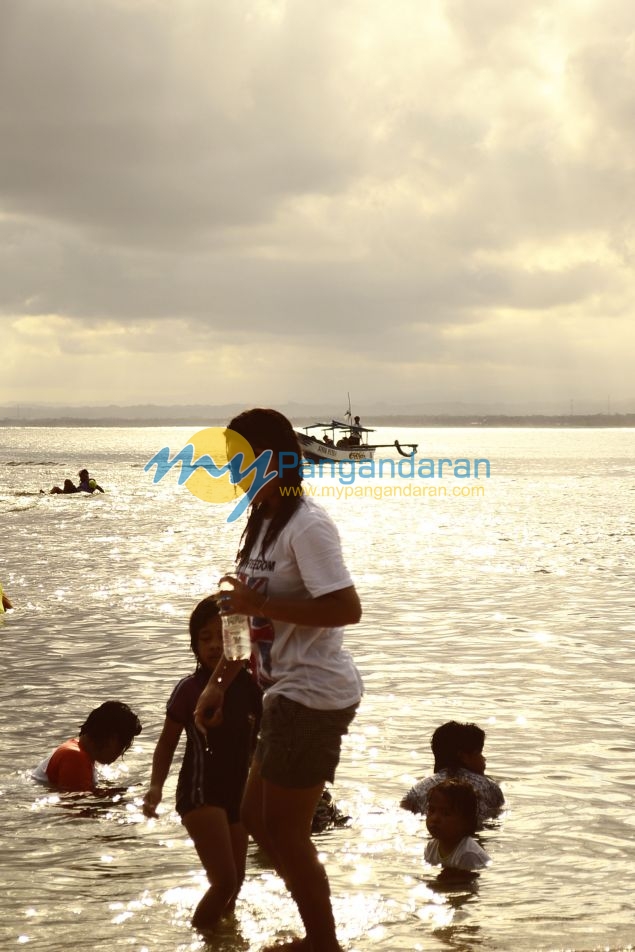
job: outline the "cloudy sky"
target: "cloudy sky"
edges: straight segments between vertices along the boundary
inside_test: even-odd
[[[368,400],[423,405],[429,401],[576,406],[635,408],[632,362],[635,349],[635,9],[629,0],[225,0],[0,0],[0,403],[279,403],[294,400],[339,407],[349,390],[359,411]]]

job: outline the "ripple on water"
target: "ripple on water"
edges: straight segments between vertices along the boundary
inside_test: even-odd
[[[419,433],[420,446],[442,447],[449,458],[469,452],[497,461],[484,498],[471,505],[438,499],[415,507],[403,500],[324,501],[337,518],[349,564],[364,603],[364,619],[345,636],[365,679],[366,695],[346,740],[334,794],[353,821],[317,840],[331,879],[336,920],[347,952],[577,950],[627,948],[633,937],[631,884],[635,878],[630,757],[635,715],[631,701],[635,674],[632,580],[635,526],[625,507],[634,455],[632,434],[562,432],[555,443],[537,431]],[[11,876],[3,898],[2,948],[24,944],[54,952],[91,947],[96,952],[128,947],[136,952],[197,952],[210,947],[188,927],[191,913],[205,886],[197,859],[173,809],[176,769],[166,785],[164,813],[158,821],[144,821],[138,808],[171,686],[191,668],[186,621],[195,602],[212,589],[235,551],[239,528],[226,526],[224,512],[204,505],[182,489],[149,485],[142,463],[176,434],[158,431],[64,431],[64,446],[53,431],[26,432],[23,448],[17,436],[8,458],[42,460],[41,465],[0,467],[0,509],[6,514],[0,577],[18,609],[1,620],[4,703],[0,710],[2,845]],[[470,890],[442,891],[424,860],[425,823],[397,807],[405,789],[431,769],[430,733],[449,718],[478,721],[487,731],[488,771],[503,784],[508,810],[481,835],[493,862]],[[104,782],[124,786],[128,792],[96,801],[52,796],[29,780],[29,770],[61,740],[75,733],[91,707],[112,695],[128,701],[139,712],[145,730]],[[235,920],[225,925],[212,946],[225,952],[254,949],[299,929],[297,914],[280,881],[253,848]],[[35,495],[66,473],[74,453],[84,461],[88,444],[106,497],[82,501]],[[606,492],[604,464],[611,470],[611,492]]]

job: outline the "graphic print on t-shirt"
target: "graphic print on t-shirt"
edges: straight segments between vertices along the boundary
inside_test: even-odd
[[[255,668],[254,674],[258,685],[264,690],[273,683],[271,672],[271,651],[275,633],[275,629],[269,618],[258,616],[250,616],[249,621],[253,663]],[[268,582],[267,577],[250,577],[242,572],[237,572],[237,579],[263,595],[267,596]],[[248,564],[251,569],[255,564],[262,563],[262,559],[251,559]],[[276,563],[267,561],[267,565],[272,571]]]

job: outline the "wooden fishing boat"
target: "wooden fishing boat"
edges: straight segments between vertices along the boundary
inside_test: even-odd
[[[418,444],[410,443],[402,444],[397,440],[390,444],[377,444],[368,438],[376,430],[360,425],[358,416],[351,422],[349,410],[346,415],[348,422],[344,422],[333,419],[327,422],[318,422],[295,431],[304,456],[312,462],[330,461],[335,462],[373,460],[377,449],[396,449],[401,456],[410,457],[416,453]],[[322,437],[318,434],[322,430]]]

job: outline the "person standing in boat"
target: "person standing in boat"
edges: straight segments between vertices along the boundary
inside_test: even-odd
[[[355,446],[360,445],[361,441],[361,424],[359,415],[354,417],[354,422],[351,426],[351,430],[349,440],[349,445]]]
[[[326,782],[333,782],[340,755],[341,740],[353,719],[362,695],[362,681],[350,655],[342,649],[343,626],[360,622],[361,604],[342,556],[339,534],[329,515],[309,497],[281,490],[301,489],[301,452],[291,423],[274,409],[253,409],[236,416],[228,427],[249,442],[256,456],[267,450],[273,451],[267,473],[275,473],[253,500],[237,558],[238,578],[227,577],[234,590],[221,594],[221,612],[268,618],[275,631],[270,654],[271,684],[264,697],[262,725],[243,800],[242,821],[255,840],[268,853],[296,903],[305,926],[306,938],[293,940],[286,948],[312,949],[318,952],[339,952],[327,875],[311,839],[311,824]],[[222,658],[200,698],[195,717],[203,731],[221,715],[224,693],[242,665]],[[280,453],[295,453],[299,466],[277,473]]]

